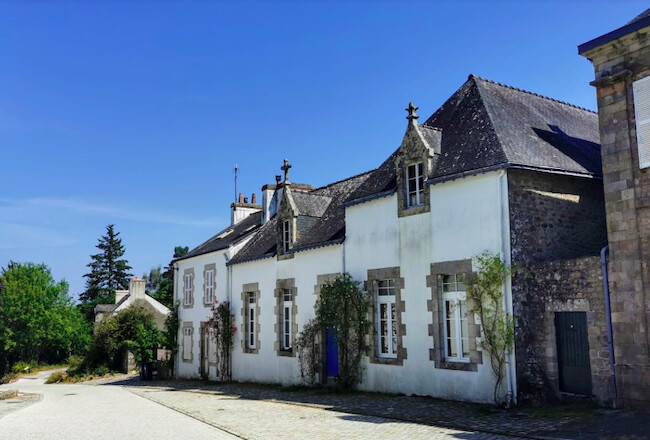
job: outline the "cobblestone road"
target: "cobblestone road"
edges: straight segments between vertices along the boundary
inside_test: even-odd
[[[399,421],[378,417],[353,414],[300,405],[261,400],[248,399],[230,395],[173,390],[160,387],[127,387],[131,392],[171,408],[245,439],[254,440],[265,440],[280,439],[284,440],[325,439],[348,439],[371,440],[383,439],[438,440],[460,439],[475,440],[501,440],[517,438],[476,432],[468,432]]]

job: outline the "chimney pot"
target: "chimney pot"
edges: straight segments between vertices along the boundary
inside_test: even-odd
[[[277,175],[275,176],[276,184],[280,184],[281,180],[281,175]]]
[[[239,204],[243,203],[243,194],[241,193],[239,193],[239,199],[238,203],[241,203]]]
[[[244,199],[244,204],[248,204],[248,199],[249,198],[245,197],[244,197],[243,201]]]
[[[256,195],[254,192],[252,195],[252,204],[256,204]]]

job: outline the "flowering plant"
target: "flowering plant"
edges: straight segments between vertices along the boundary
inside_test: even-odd
[[[237,329],[234,325],[234,314],[231,313],[229,301],[220,302],[215,300],[214,304],[210,308],[212,315],[207,322],[208,327],[212,329],[212,336],[216,342],[219,359],[218,365],[219,373],[222,381],[230,380],[231,376],[230,365],[230,360],[231,354],[234,344],[233,339]]]

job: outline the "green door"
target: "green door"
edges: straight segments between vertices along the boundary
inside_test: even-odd
[[[559,387],[561,392],[583,395],[591,395],[591,377],[586,312],[556,312],[555,319],[559,374]]]

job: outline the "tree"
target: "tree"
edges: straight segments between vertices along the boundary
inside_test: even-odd
[[[188,253],[189,249],[187,246],[176,246],[174,249],[173,259],[165,269],[165,270],[161,272],[161,266],[159,266],[150,270],[149,275],[144,275],[143,277],[146,281],[146,293],[167,307],[171,309],[174,303],[173,292],[173,260],[179,258]]]
[[[86,266],[90,268],[90,273],[83,275],[86,279],[86,290],[79,296],[81,303],[80,307],[87,320],[91,322],[94,320],[94,309],[97,304],[115,303],[115,290],[127,289],[129,285],[129,279],[134,275],[128,272],[131,268],[126,259],[120,259],[124,256],[125,250],[118,233],[114,229],[114,225],[107,225],[107,233],[100,238],[96,247],[102,252],[91,256],[91,262]]]
[[[19,361],[34,363],[52,363],[64,361],[72,354],[81,354],[86,350],[90,337],[90,329],[77,309],[68,293],[68,284],[64,281],[56,282],[52,276],[49,268],[43,264],[10,262],[0,273],[0,281],[5,287],[0,296],[0,370],[4,370]]]

